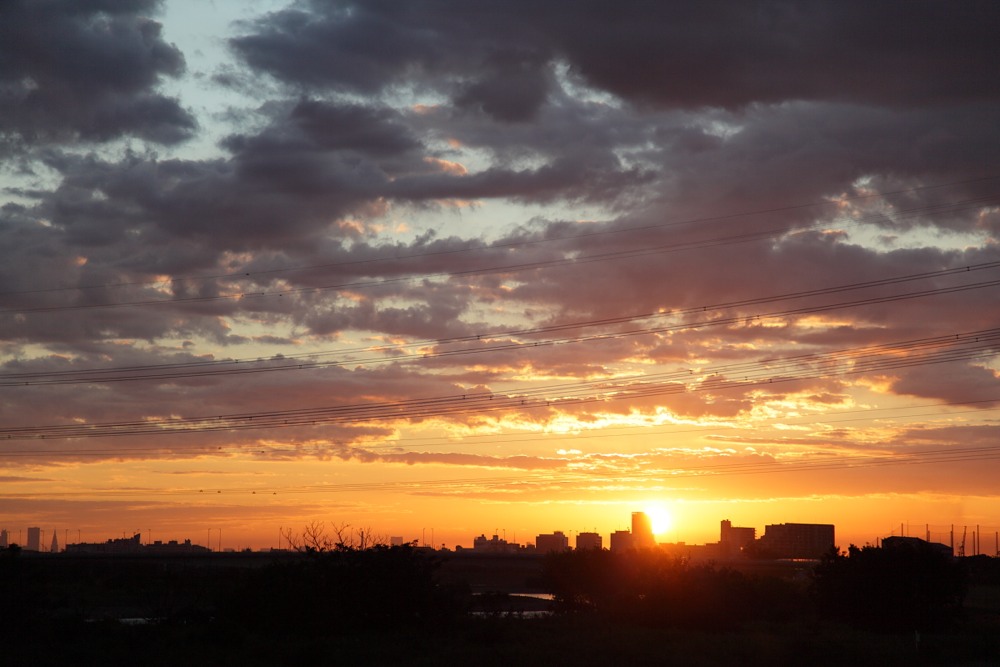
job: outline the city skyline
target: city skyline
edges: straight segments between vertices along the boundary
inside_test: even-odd
[[[803,525],[829,527],[832,535],[835,524],[799,524],[795,522],[777,522],[765,524],[759,535],[756,526],[734,526],[730,519],[721,519],[716,527],[716,540],[699,543],[671,537],[668,530],[653,531],[654,524],[645,512],[635,511],[627,528],[617,527],[605,532],[596,529],[557,529],[518,540],[516,532],[496,528],[489,539],[484,532],[449,545],[434,539],[434,530],[411,537],[378,532],[370,527],[355,527],[345,524],[317,523],[299,528],[279,528],[275,543],[252,546],[237,536],[223,547],[223,535],[219,528],[207,528],[204,544],[194,540],[194,547],[219,552],[298,550],[304,546],[311,532],[326,540],[342,538],[352,545],[362,530],[370,543],[391,546],[412,545],[446,550],[505,551],[507,547],[552,550],[549,544],[561,541],[571,549],[577,549],[581,536],[588,547],[618,549],[660,547],[702,547],[731,543],[737,547],[735,551],[711,552],[698,558],[733,557],[746,542],[766,542],[768,529],[782,530],[786,526]],[[898,527],[864,542],[834,539],[832,543],[845,553],[850,546],[877,546],[886,538],[918,538],[927,542],[948,545],[956,555],[987,555],[1000,557],[1000,526],[938,525],[901,523]],[[53,548],[43,548],[46,531],[39,527],[27,527],[28,540],[21,540],[22,529],[15,540],[13,530],[0,527],[0,549],[15,544],[27,550],[53,553],[82,545],[125,543],[145,546],[156,545],[192,545],[192,537],[173,535],[154,540],[151,530],[122,531],[121,538],[103,533],[98,538],[84,537],[79,531],[73,540],[69,529],[63,529],[63,542],[58,542],[59,529],[50,532]],[[546,539],[546,548],[538,547],[537,539]],[[620,540],[623,533],[626,541],[615,546],[617,536]]]
[[[906,526],[1000,526],[1000,153],[997,4],[874,3],[846,0],[795,3],[375,2],[288,0],[126,0],[114,3],[13,0],[0,7],[0,457],[0,522],[114,537],[109,518],[171,540],[221,532],[236,544],[264,548],[284,529],[322,521],[454,544],[499,526],[516,534],[618,530],[628,512],[641,509],[672,540],[705,544],[722,516],[739,526],[835,522],[845,544],[864,544]]]

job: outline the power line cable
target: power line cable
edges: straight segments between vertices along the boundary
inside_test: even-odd
[[[621,324],[656,318],[677,317],[780,301],[814,297],[933,278],[964,274],[1000,267],[999,261],[909,275],[764,297],[752,298],[684,309],[561,324],[502,332],[462,336],[431,341],[421,341],[393,347],[367,348],[291,355],[269,360],[217,360],[154,365],[38,372],[0,373],[0,387],[122,382],[141,380],[172,380],[205,376],[254,374],[278,371],[311,369],[349,364],[400,363],[406,361],[514,350],[599,340],[613,340],[628,337],[743,323],[747,315],[656,327],[647,327],[624,332],[603,333],[530,342],[515,341],[456,350],[420,351],[407,354],[403,351],[457,343],[488,340]],[[752,319],[772,319],[958,292],[999,286],[1000,279],[816,306],[811,306],[753,315]],[[334,353],[344,356],[359,352],[383,353],[394,352],[390,357],[355,358],[325,361],[316,358]],[[307,357],[310,361],[294,361]]]
[[[139,420],[85,424],[9,427],[0,427],[0,438],[11,440],[124,436],[291,427],[437,418],[462,414],[559,407],[695,391],[720,390],[768,384],[778,384],[835,375],[854,375],[924,365],[976,360],[995,356],[1000,337],[1000,328],[823,353],[809,354],[757,362],[744,362],[706,369],[696,376],[692,370],[661,372],[618,381],[600,380],[525,388],[508,394],[478,393],[421,398],[391,403],[366,403],[196,417],[157,421]],[[909,354],[920,352],[916,359]]]

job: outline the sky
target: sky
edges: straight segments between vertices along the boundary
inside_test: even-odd
[[[1000,7],[990,1],[524,2],[520,1],[6,0],[0,9],[0,526],[14,532],[37,525],[65,540],[99,541],[139,530],[146,539],[186,539],[233,548],[279,546],[281,533],[317,522],[452,547],[483,533],[525,543],[541,532],[611,531],[628,527],[632,510],[656,511],[661,541],[716,542],[720,519],[755,528],[786,522],[834,523],[840,547],[902,533],[948,542],[952,524],[991,547],[1000,528],[1000,240]]]

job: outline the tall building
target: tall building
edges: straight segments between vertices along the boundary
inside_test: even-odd
[[[637,549],[650,548],[656,545],[651,521],[645,512],[632,512],[632,547]]]
[[[41,550],[41,529],[38,527],[29,527],[27,530],[27,539],[26,550],[37,552]]]
[[[602,539],[601,535],[595,532],[582,532],[577,534],[576,539],[575,550],[602,550]]]
[[[0,531],[0,548],[7,548],[9,545],[9,537],[8,532],[5,528]]]
[[[555,531],[551,534],[539,534],[536,538],[536,552],[541,553],[561,552],[569,550],[569,541],[567,536],[560,531]]]
[[[52,539],[49,551],[51,553],[59,553],[59,545],[57,539],[57,531],[53,528],[52,535]]]
[[[758,545],[766,552],[778,558],[798,558],[809,559],[820,558],[835,545],[835,534],[834,525],[828,524],[807,524],[790,523],[765,526],[765,533],[758,541]]]

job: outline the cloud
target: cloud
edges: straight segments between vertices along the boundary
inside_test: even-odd
[[[45,143],[100,142],[128,135],[163,144],[174,144],[191,136],[197,123],[176,99],[164,95],[156,90],[164,77],[176,78],[184,72],[184,58],[180,50],[164,41],[160,24],[146,17],[160,4],[153,0],[130,0],[126,2],[77,3],[72,0],[47,0],[40,2],[13,0],[0,9],[0,59],[5,64],[0,71],[0,138],[8,145],[28,146]]]
[[[609,476],[651,470],[662,477],[709,454],[664,454],[626,437],[606,452],[561,442],[586,454],[555,458],[540,432],[683,424],[687,430],[663,436],[686,447],[746,444],[768,451],[710,456],[769,467],[760,457],[819,451],[849,458],[875,443],[902,452],[911,443],[979,442],[996,393],[995,348],[983,341],[980,357],[931,358],[921,345],[875,347],[994,329],[1000,215],[997,55],[993,4],[820,2],[689,3],[505,2],[302,2],[234,24],[213,81],[241,85],[199,94],[173,33],[184,25],[153,20],[162,2],[6,2],[0,17],[0,140],[10,155],[0,208],[0,380],[31,373],[59,379],[94,367],[159,377],[115,382],[0,387],[4,427],[158,419],[353,406],[357,419],[266,430],[212,430],[175,436],[31,441],[34,454],[6,463],[21,478],[31,466],[174,458],[180,461],[244,456],[280,467],[308,459],[334,468],[367,462],[395,474],[413,464],[563,473],[571,465]],[[810,486],[937,489],[929,475],[845,469],[827,480],[820,470],[780,483],[806,493]],[[968,422],[905,427],[882,412],[919,399],[937,404],[981,400]],[[538,396],[488,411],[390,412],[388,405],[473,394]],[[407,437],[516,432],[525,440],[496,450],[476,449],[472,439],[441,453],[407,445]],[[869,423],[824,421],[829,412],[870,409]],[[731,477],[720,476],[679,490],[723,494]],[[732,483],[748,498],[773,492],[748,476]],[[230,358],[245,374],[212,374]],[[264,372],[294,357],[304,368]]]
[[[458,3],[398,6],[349,2],[309,4],[276,12],[248,25],[248,33],[232,40],[233,47],[251,66],[285,81],[344,89],[371,94],[408,80],[428,85],[475,72],[491,72],[490,62],[511,63],[499,85],[515,86],[524,65],[534,62],[536,69],[557,58],[589,84],[634,102],[685,108],[715,107],[734,108],[794,100],[829,100],[893,106],[958,104],[996,99],[1000,87],[983,65],[999,55],[988,23],[996,10],[987,3],[974,3],[956,10],[939,2],[890,3],[874,8],[864,2],[756,3],[733,7],[730,3],[708,2],[685,6],[675,4],[568,2],[481,2],[475,12],[460,12]],[[485,96],[491,83],[473,84]]]

